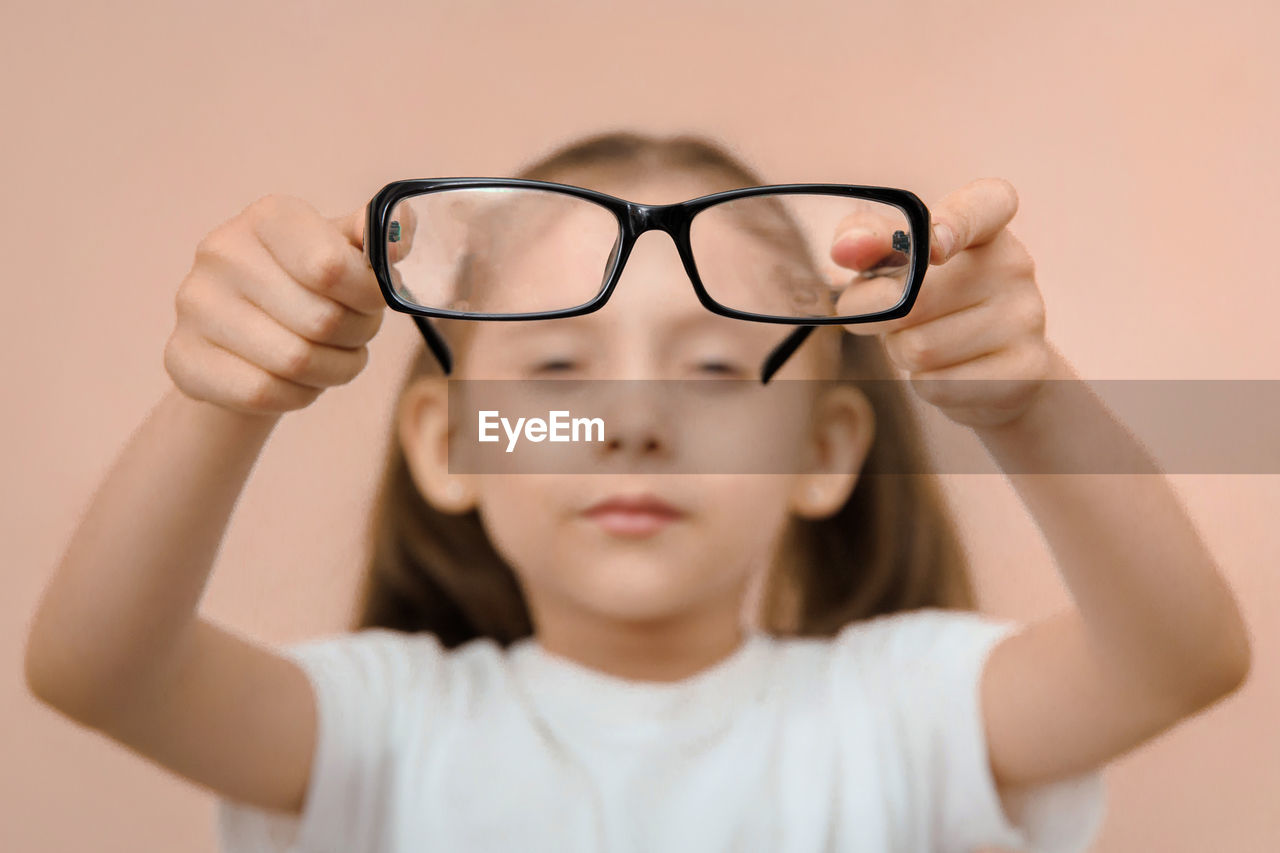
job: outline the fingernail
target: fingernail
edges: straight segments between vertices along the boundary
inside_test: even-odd
[[[933,236],[941,251],[941,255],[944,259],[949,257],[954,245],[955,237],[953,232],[945,223],[935,223],[933,227]]]

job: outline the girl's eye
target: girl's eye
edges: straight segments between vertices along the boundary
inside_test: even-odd
[[[551,359],[535,366],[535,372],[563,372],[571,370],[575,367],[575,362],[568,359]]]
[[[702,371],[724,376],[729,376],[738,374],[742,371],[737,365],[728,362],[716,361],[709,361],[698,364],[698,368]]]
[[[710,360],[695,364],[696,371],[724,377],[728,377],[742,374],[742,369],[739,365],[729,362],[714,360]],[[572,371],[579,367],[578,363],[570,359],[558,358],[546,360],[534,366],[534,373],[564,373]]]

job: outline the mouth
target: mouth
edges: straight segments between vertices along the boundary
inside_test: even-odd
[[[615,495],[592,505],[583,512],[584,517],[598,524],[607,532],[616,536],[633,537],[649,536],[684,518],[688,514],[651,493],[630,495]]]

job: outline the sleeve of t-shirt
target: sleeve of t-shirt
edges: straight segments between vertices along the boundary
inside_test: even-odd
[[[989,651],[1017,625],[971,612],[931,608],[883,616],[845,626],[836,640],[841,662],[867,693],[879,731],[887,734],[899,768],[897,791],[906,791],[906,801],[895,811],[902,822],[901,837],[914,839],[907,849],[963,852],[989,847],[1041,853],[1071,853],[1087,850],[1099,828],[1105,811],[1105,789],[1100,769],[1020,790],[1004,811],[990,765],[980,703],[980,679]]]
[[[434,634],[401,632],[383,628],[368,628],[357,632],[316,638],[284,646],[279,650],[301,666],[309,680],[316,701],[317,733],[306,795],[300,816],[267,810],[227,798],[218,798],[216,819],[219,848],[224,853],[348,853],[378,849],[380,834],[385,831],[387,805],[391,803],[396,757],[412,713],[419,728],[435,703],[429,699],[442,675],[443,648]]]

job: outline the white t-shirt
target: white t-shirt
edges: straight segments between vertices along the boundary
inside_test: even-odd
[[[305,668],[318,698],[318,741],[303,814],[293,816],[221,799],[217,827],[225,853],[409,851],[771,851],[972,851],[988,845],[1049,853],[1084,850],[1100,825],[1105,805],[1099,771],[1025,791],[1006,818],[993,783],[979,709],[978,680],[988,649],[1013,626],[968,612],[928,609],[851,623],[832,638],[780,638],[754,630],[732,655],[681,682],[629,682],[548,652],[529,637],[504,649],[493,640],[477,639],[449,651],[430,633],[409,634],[378,628],[305,641],[283,649]]]

